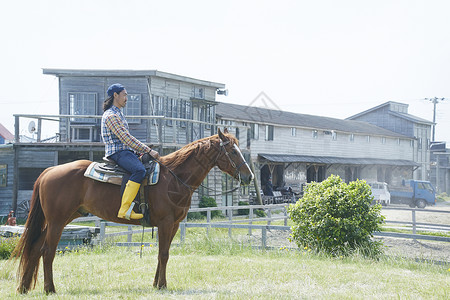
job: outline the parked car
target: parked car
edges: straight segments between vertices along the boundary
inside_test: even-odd
[[[385,206],[389,205],[391,202],[391,196],[387,183],[383,182],[369,182],[368,184],[371,188],[375,203],[379,203]]]

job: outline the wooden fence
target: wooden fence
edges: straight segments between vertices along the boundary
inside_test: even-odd
[[[206,223],[200,223],[188,222],[186,219],[180,223],[180,243],[185,242],[187,228],[205,228],[208,235],[211,228],[228,228],[228,236],[232,237],[232,229],[247,229],[250,236],[255,231],[261,231],[261,248],[267,248],[267,230],[274,230],[289,231],[292,229],[287,224],[289,217],[287,211],[288,204],[274,204],[270,205],[258,205],[223,207],[199,208],[193,208],[188,212],[206,212]],[[389,237],[450,242],[450,238],[441,236],[417,234],[418,231],[423,232],[434,232],[438,231],[445,232],[450,232],[450,225],[446,224],[440,224],[422,223],[416,222],[416,216],[417,212],[433,213],[442,213],[450,215],[450,211],[403,208],[393,208],[387,207],[382,210],[396,210],[411,211],[411,222],[405,222],[390,220],[385,220],[385,229],[394,228],[396,229],[411,230],[412,233],[402,233],[385,231],[373,233],[376,237]],[[127,242],[115,243],[121,246],[139,246],[141,243],[132,242],[132,235],[144,232],[152,232],[152,228],[143,229],[136,226],[127,225],[110,222],[102,221],[96,217],[90,217],[90,219],[83,218],[77,219],[81,221],[95,220],[100,228],[100,232],[99,241],[101,242],[110,237],[127,235]],[[227,220],[213,221],[211,217],[211,212],[218,210],[225,213]],[[116,226],[127,227],[127,231],[111,233],[106,233],[106,226]],[[236,210],[249,209],[248,217],[246,216],[236,215]],[[266,217],[256,217],[255,210],[265,210]],[[284,225],[272,225],[271,222],[283,220]],[[252,224],[255,222],[268,222],[264,225]],[[388,225],[393,223],[396,228]],[[152,243],[142,243],[146,246]],[[397,225],[405,225],[400,227]],[[157,228],[153,229],[157,232]]]

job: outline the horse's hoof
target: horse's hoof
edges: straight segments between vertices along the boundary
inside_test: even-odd
[[[20,286],[17,288],[17,292],[21,294],[25,294],[29,291],[28,290],[27,288],[23,286]]]
[[[55,288],[53,286],[52,288],[44,289],[44,290],[46,294],[47,295],[51,294],[55,294],[56,292]]]
[[[159,291],[160,290],[164,290],[167,289],[167,285],[165,283],[164,285],[158,286]]]

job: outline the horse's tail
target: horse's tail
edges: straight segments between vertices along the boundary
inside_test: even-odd
[[[43,174],[47,172],[43,172],[38,178],[35,183],[31,200],[30,209],[23,233],[11,256],[11,257],[16,259],[20,257],[20,262],[18,270],[18,277],[21,281],[19,288],[20,293],[26,292],[30,289],[31,285],[35,286],[39,267],[39,262],[41,254],[40,249],[33,249],[37,242],[42,244],[43,240],[41,237],[45,232],[43,229],[45,224],[45,217],[41,205],[39,190],[43,175]]]

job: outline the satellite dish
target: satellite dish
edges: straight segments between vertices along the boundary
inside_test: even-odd
[[[28,126],[28,130],[32,135],[36,130],[36,125],[34,121],[31,121]]]

